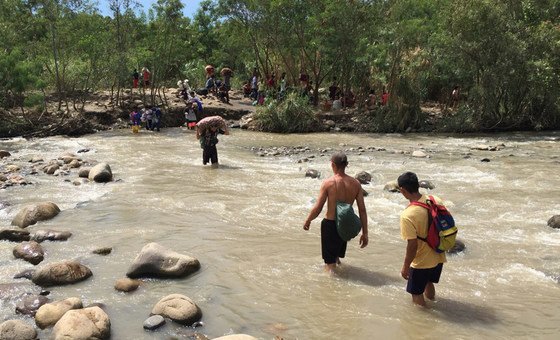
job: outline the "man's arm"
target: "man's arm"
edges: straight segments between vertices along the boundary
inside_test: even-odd
[[[409,271],[410,265],[415,257],[417,252],[418,244],[418,240],[416,239],[408,239],[407,242],[406,252],[403,266],[401,270],[401,275],[404,279],[408,280],[409,276]]]
[[[362,227],[362,233],[360,237],[359,243],[362,249],[368,245],[368,225],[367,212],[365,206],[364,200],[363,191],[359,183],[359,191],[356,200],[358,208],[359,214],[360,219]]]
[[[324,181],[321,186],[319,196],[316,203],[309,214],[304,224],[303,229],[305,230],[309,230],[310,225],[311,221],[315,219],[321,212],[324,205],[327,199],[328,195],[327,181]]]

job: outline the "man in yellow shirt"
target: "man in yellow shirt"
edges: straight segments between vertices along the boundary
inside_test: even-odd
[[[403,266],[401,270],[401,276],[408,281],[407,286],[407,290],[412,296],[413,303],[422,306],[426,305],[424,297],[430,300],[435,300],[435,290],[434,283],[438,283],[441,273],[443,265],[446,261],[445,253],[438,253],[420,238],[426,238],[428,233],[428,210],[420,206],[410,205],[401,213],[400,222],[401,237],[407,241],[406,253]],[[412,203],[416,201],[423,203],[427,203],[428,197],[419,193],[419,182],[415,173],[407,172],[398,177],[398,184],[401,194]],[[439,205],[442,200],[435,198]]]

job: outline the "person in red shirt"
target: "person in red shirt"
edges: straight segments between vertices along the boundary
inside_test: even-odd
[[[146,87],[150,85],[150,76],[151,74],[149,70],[145,67],[143,67],[142,71],[143,81],[144,87]]]

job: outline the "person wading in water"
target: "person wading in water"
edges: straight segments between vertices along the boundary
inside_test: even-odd
[[[356,179],[349,176],[344,172],[348,164],[347,157],[344,153],[335,153],[331,159],[331,165],[334,175],[327,179],[322,183],[318,199],[308,216],[303,227],[304,230],[309,230],[311,221],[318,217],[327,201],[327,211],[324,218],[321,223],[321,236],[322,256],[325,263],[325,270],[331,274],[339,263],[340,265],[340,259],[345,257],[347,242],[342,239],[338,233],[336,224],[337,202],[344,202],[352,205],[356,200],[357,204],[362,228],[362,233],[359,240],[359,243],[362,249],[368,245],[368,226],[367,217],[361,185]]]

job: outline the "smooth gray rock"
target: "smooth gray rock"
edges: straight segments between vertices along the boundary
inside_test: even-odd
[[[78,340],[95,340],[110,339],[110,330],[111,324],[108,316],[100,307],[88,307],[90,308],[68,310],[55,325],[53,329],[52,338],[54,340],[65,340],[69,339]]]
[[[548,220],[547,225],[552,228],[559,229],[560,229],[560,215],[554,215]]]
[[[88,178],[91,168],[89,167],[83,167],[79,169],[78,176],[81,178]]]
[[[46,241],[65,241],[72,236],[72,233],[68,231],[58,231],[52,230],[48,229],[50,230],[38,230],[34,233],[32,234],[31,239],[32,240],[40,243]]]
[[[447,253],[452,254],[456,254],[460,252],[463,252],[466,248],[465,243],[460,240],[457,239],[455,244],[451,249],[447,251]]]
[[[8,320],[0,324],[0,340],[33,340],[37,339],[37,333],[35,328],[21,320]]]
[[[359,173],[354,177],[362,184],[368,184],[371,182],[372,178],[371,174],[365,171],[363,171]]]
[[[0,240],[5,240],[15,242],[29,241],[30,239],[30,235],[29,231],[18,229],[2,229],[4,230],[0,230]]]
[[[149,330],[153,330],[158,328],[165,324],[165,320],[163,316],[159,315],[152,315],[144,321],[143,326],[143,328]]]
[[[24,242],[17,245],[13,250],[13,254],[15,258],[19,258],[36,265],[43,261],[44,257],[44,251],[40,244],[34,241],[30,241],[28,242]]]
[[[395,192],[399,192],[400,191],[398,185],[397,181],[392,181],[385,184],[383,191]]]
[[[89,171],[88,178],[90,181],[94,181],[99,183],[103,183],[112,181],[113,179],[113,175],[110,166],[106,163],[100,163],[96,165]]]
[[[153,308],[151,314],[154,315],[160,315],[181,324],[190,326],[195,322],[200,320],[202,316],[202,312],[198,306],[189,298],[180,294],[171,294],[159,300]]]
[[[62,261],[64,262],[52,263],[40,268],[33,274],[32,279],[33,283],[43,287],[76,283],[84,280],[90,277],[92,273],[90,269],[76,261]]]
[[[51,202],[43,202],[27,206],[22,209],[18,213],[14,218],[11,223],[13,225],[18,226],[22,228],[26,228],[27,226],[36,224],[39,221],[48,220],[54,218],[60,211],[57,205]]]
[[[172,251],[156,243],[150,243],[144,246],[131,265],[126,275],[131,278],[148,277],[182,277],[190,274],[200,269],[200,262],[195,258]]]
[[[94,254],[101,255],[107,255],[111,253],[112,251],[112,247],[102,247],[100,248],[95,249],[91,252]]]
[[[58,322],[67,311],[74,309],[78,309],[83,308],[82,302],[79,298],[75,297],[71,297],[64,300],[56,301],[42,305],[37,311],[35,315],[35,321],[38,327],[42,329],[53,326]]]

